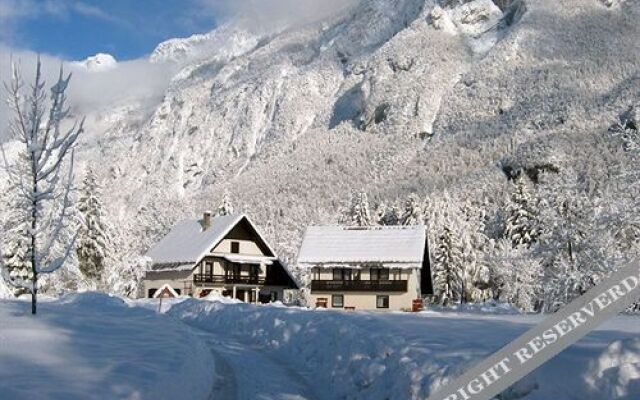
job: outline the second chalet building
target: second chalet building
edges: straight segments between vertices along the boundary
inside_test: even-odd
[[[432,276],[430,271],[426,233],[426,228],[422,226],[347,227],[339,226],[314,226],[308,228],[305,234],[298,258],[299,267],[307,268],[311,279],[310,292],[311,306],[344,309],[371,310],[410,310],[414,300],[433,294]]]
[[[211,213],[204,213],[202,220],[194,219],[180,222],[159,242],[150,249],[146,255],[152,260],[151,270],[147,271],[144,280],[145,297],[156,297],[161,293],[167,293],[172,296],[183,295],[203,297],[213,292],[247,302],[260,302],[265,303],[282,299],[284,290],[297,288],[296,284],[273,250],[246,215],[240,214],[212,217]]]

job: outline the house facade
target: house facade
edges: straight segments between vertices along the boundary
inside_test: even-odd
[[[414,300],[433,294],[433,288],[429,262],[426,232],[426,227],[421,226],[386,226],[364,227],[322,226],[309,227],[305,234],[298,258],[298,266],[307,269],[311,278],[310,295],[311,306],[327,308],[361,310],[411,310]]]
[[[153,298],[161,288],[170,287],[176,294],[197,297],[204,297],[214,292],[224,296],[252,303],[266,303],[283,299],[285,289],[296,289],[297,285],[276,254],[246,215],[240,214],[212,217],[211,213],[204,213],[203,218],[199,220],[186,220],[179,223],[161,240],[145,254],[153,261],[143,280],[145,297]]]

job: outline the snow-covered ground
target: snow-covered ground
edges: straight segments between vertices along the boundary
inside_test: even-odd
[[[424,399],[446,379],[451,378],[521,334],[545,316],[517,314],[504,306],[468,307],[459,311],[432,310],[416,314],[400,313],[346,312],[285,307],[281,305],[257,306],[230,301],[173,300],[163,302],[162,315],[158,315],[158,300],[123,301],[98,294],[81,294],[43,303],[36,319],[28,315],[28,303],[20,301],[1,301],[0,309],[0,399],[216,399],[225,400]],[[618,316],[564,352],[522,381],[500,400],[555,400],[637,400],[640,395],[640,316]]]
[[[432,311],[416,314],[313,311],[303,309],[196,301],[188,300],[172,307],[168,313],[192,326],[205,331],[238,347],[251,349],[251,354],[260,354],[259,358],[239,353],[234,355],[223,349],[222,356],[234,363],[238,374],[266,377],[273,371],[270,366],[275,360],[278,375],[282,375],[282,366],[296,374],[295,381],[304,388],[303,399],[425,399],[444,379],[453,377],[515,338],[544,317],[536,315],[493,314],[472,312],[468,309],[461,313]],[[638,399],[640,395],[640,317],[621,316],[615,318],[520,382],[503,400],[524,398],[528,400],[611,399]],[[292,388],[283,384],[280,394],[241,398],[288,399]],[[260,363],[263,357],[271,361],[267,364]]]
[[[23,301],[0,301],[0,400],[36,399],[40,400],[113,399],[141,400],[148,399],[206,399],[210,396],[213,380],[214,362],[207,345],[182,324],[145,309],[129,306],[120,299],[96,294],[80,294],[41,303],[37,317],[30,316],[30,303]]]

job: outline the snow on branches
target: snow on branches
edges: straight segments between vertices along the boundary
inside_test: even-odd
[[[101,285],[103,281],[110,243],[108,231],[104,215],[100,189],[93,168],[88,167],[80,189],[80,195],[77,206],[78,212],[79,228],[78,232],[79,236],[76,251],[79,269],[86,280],[88,288],[95,289]]]
[[[36,314],[36,304],[39,275],[51,273],[62,267],[69,257],[75,244],[75,238],[63,244],[65,230],[71,217],[73,208],[70,198],[73,178],[73,149],[77,139],[83,131],[83,120],[66,126],[69,110],[66,104],[66,92],[72,75],[65,76],[61,67],[57,81],[51,88],[48,97],[42,73],[41,64],[38,58],[33,85],[26,86],[18,67],[13,63],[11,80],[5,86],[8,93],[8,101],[13,117],[9,125],[9,137],[20,144],[20,153],[16,160],[9,161],[3,147],[2,151],[5,167],[15,199],[13,226],[17,229],[25,228],[22,237],[25,244],[31,275],[11,276],[6,267],[2,268],[4,280],[13,286],[28,290],[32,295],[32,313]]]

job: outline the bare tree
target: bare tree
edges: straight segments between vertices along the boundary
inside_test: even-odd
[[[25,237],[31,271],[28,278],[10,276],[5,268],[1,268],[3,277],[11,286],[25,288],[32,296],[32,314],[36,314],[37,303],[38,281],[40,275],[51,273],[62,267],[74,248],[75,237],[65,243],[63,235],[72,211],[70,197],[73,179],[73,147],[78,137],[83,131],[84,119],[65,128],[64,123],[69,115],[69,110],[66,105],[66,92],[71,76],[65,76],[61,66],[58,79],[47,95],[39,57],[33,85],[26,86],[17,65],[12,64],[11,79],[5,86],[8,93],[8,102],[13,115],[8,127],[10,138],[18,142],[20,150],[19,156],[10,161],[1,147],[4,163],[11,186],[17,198],[14,225]],[[62,171],[68,163],[68,171]]]

